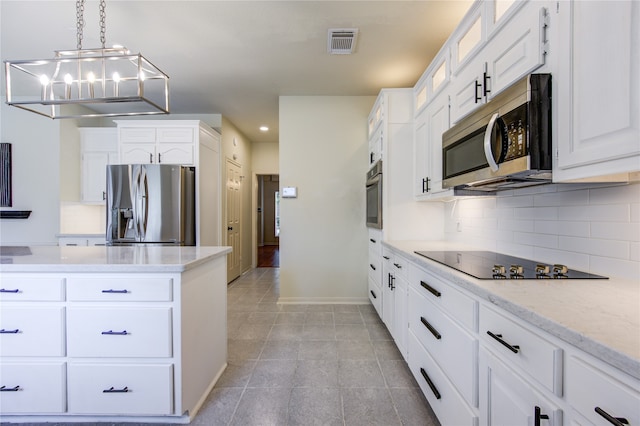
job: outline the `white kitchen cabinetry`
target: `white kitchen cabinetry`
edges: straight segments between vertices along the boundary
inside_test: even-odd
[[[583,180],[596,182],[625,181],[634,177],[629,174],[640,170],[640,54],[640,36],[638,32],[640,25],[640,7],[636,1],[602,2],[576,2],[559,2],[558,29],[558,67],[554,74],[554,106],[557,113],[557,134],[553,138],[557,157],[554,164],[553,177],[556,182]]]
[[[370,166],[380,159],[384,159],[386,150],[391,146],[392,142],[390,138],[393,132],[390,126],[398,124],[412,123],[412,89],[403,89],[382,89],[379,94],[369,116],[369,156],[368,161]]]
[[[536,1],[514,2],[498,21],[495,21],[495,2],[480,2],[477,18],[475,14],[468,14],[470,27],[459,27],[455,34],[462,34],[462,39],[452,38],[452,81],[449,89],[451,105],[451,123],[454,124],[473,111],[481,104],[485,103],[523,76],[534,71],[545,63],[546,48],[546,30],[549,18],[547,3]],[[493,32],[486,37],[487,27],[492,27]],[[457,59],[461,52],[469,52],[465,56]],[[474,35],[469,41],[462,43],[466,38]],[[462,47],[468,45],[472,47]]]
[[[406,259],[396,255],[392,251],[387,248],[383,248],[382,260],[383,268],[383,284],[382,288],[383,296],[383,314],[382,318],[404,358],[406,359],[407,355],[407,335],[408,327],[407,316],[408,292],[407,273],[408,265]]]
[[[216,246],[221,244],[222,227],[221,216],[221,196],[220,183],[221,177],[220,152],[221,137],[218,132],[198,120],[122,120],[115,121],[118,126],[118,141],[120,164],[149,163],[192,165],[196,167],[196,245]]]
[[[480,376],[480,399],[481,425],[520,425],[563,426],[563,412],[559,406],[547,398],[530,383],[504,364],[488,350],[483,347],[480,350],[479,364]]]
[[[79,128],[81,145],[81,201],[87,203],[93,203],[104,204],[106,197],[106,166],[110,164],[116,164],[118,160],[117,128]]]
[[[61,246],[106,246],[106,241],[104,237],[95,237],[73,236],[62,236],[58,238],[58,245]]]
[[[627,377],[623,377],[605,364],[581,355],[569,356],[567,362],[567,400],[572,409],[570,416],[572,425],[611,425],[626,424],[633,425],[640,424],[640,388],[637,382],[630,381]]]
[[[226,366],[226,260],[223,256],[181,272],[47,273],[47,278],[35,273],[4,273],[0,293],[0,382],[0,415],[9,422],[13,415],[29,416],[30,421],[64,421],[75,415],[107,416],[105,421],[135,421],[136,416],[160,416],[165,422],[167,418],[184,419],[195,414]]]
[[[379,316],[382,318],[383,314],[382,309],[383,292],[381,284],[382,284],[383,271],[382,254],[382,231],[370,227],[368,231],[369,237],[369,262],[368,285],[368,295],[371,302],[375,308]]]

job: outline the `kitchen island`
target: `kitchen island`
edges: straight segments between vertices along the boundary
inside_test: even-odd
[[[170,247],[164,246],[78,247],[31,246],[29,247],[0,247],[0,387],[0,419],[7,422],[98,421],[125,421],[187,423],[193,418],[227,365],[226,310],[226,254],[232,250],[228,247]]]

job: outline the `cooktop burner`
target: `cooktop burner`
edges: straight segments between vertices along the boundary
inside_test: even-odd
[[[557,264],[552,265],[489,251],[415,251],[415,253],[467,274],[478,279],[609,279],[606,277],[580,271],[570,270],[565,266]]]

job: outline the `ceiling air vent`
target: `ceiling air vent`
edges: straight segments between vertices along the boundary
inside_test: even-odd
[[[358,28],[341,28],[339,29],[328,29],[328,52],[331,54],[349,54],[353,53],[355,46],[358,33]]]

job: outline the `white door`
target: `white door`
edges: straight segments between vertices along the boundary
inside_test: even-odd
[[[241,241],[240,237],[241,233],[241,169],[239,164],[227,159],[226,164],[226,220],[227,232],[226,245],[232,247],[232,251],[227,257],[227,277],[229,283],[241,274]]]

